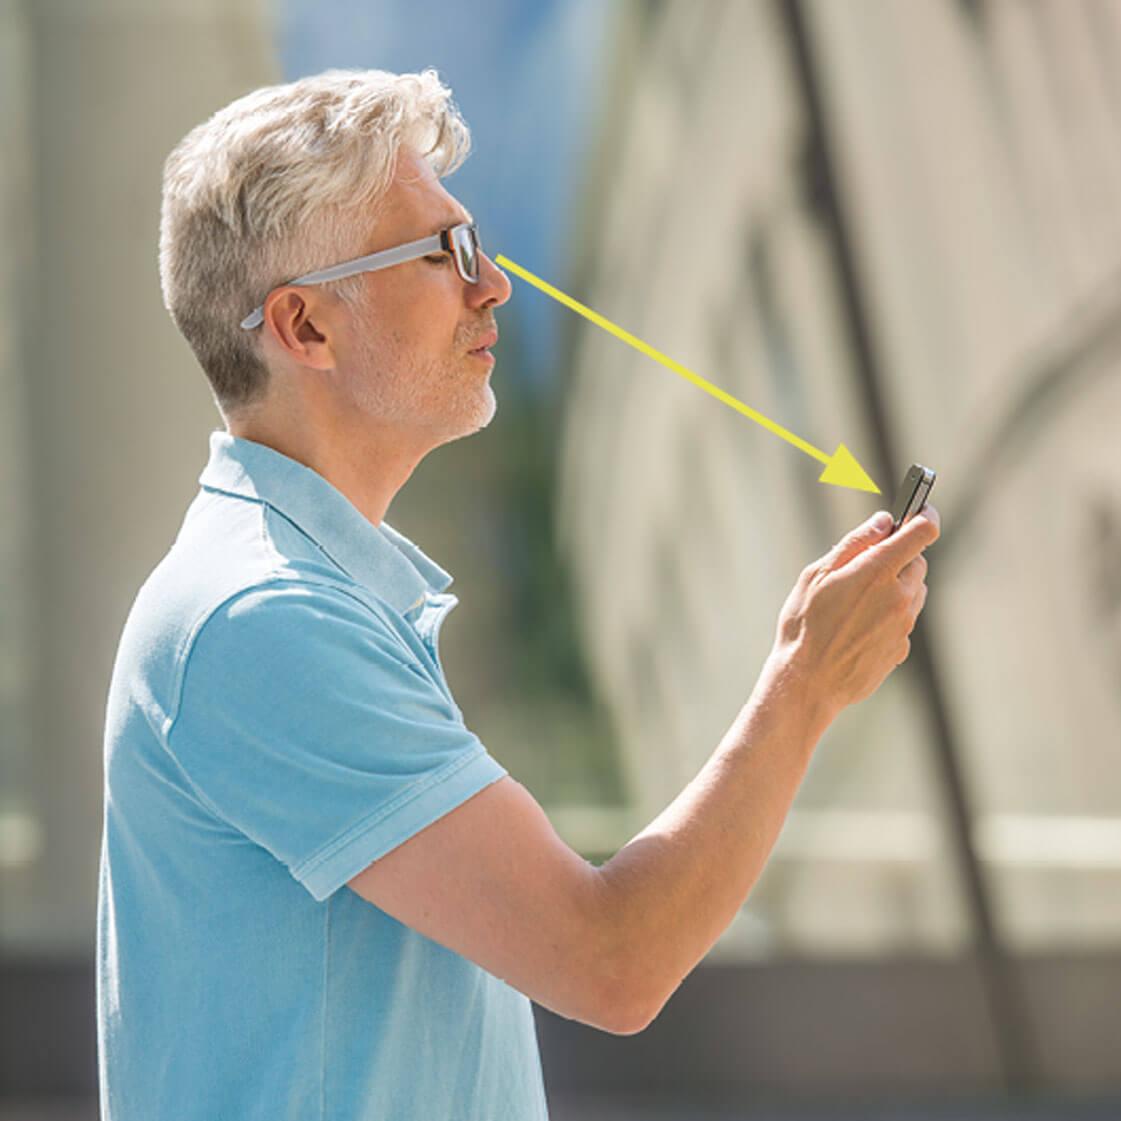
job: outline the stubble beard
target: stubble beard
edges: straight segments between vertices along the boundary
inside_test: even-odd
[[[361,328],[357,367],[349,378],[351,395],[356,407],[380,423],[413,427],[434,431],[440,444],[469,435],[489,425],[497,410],[497,401],[487,374],[468,356],[439,361],[420,362],[392,339],[378,339],[374,331],[364,324]],[[461,344],[457,338],[455,345],[456,355],[461,355],[470,338]]]

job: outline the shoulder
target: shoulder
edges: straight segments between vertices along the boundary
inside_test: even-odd
[[[388,606],[362,586],[344,579],[328,580],[281,572],[236,590],[200,619],[185,654],[191,658],[203,647],[223,651],[234,646],[243,657],[256,651],[269,658],[301,648],[321,656],[329,650],[340,652],[360,646],[398,647],[401,643]]]
[[[175,726],[179,743],[217,736],[221,739],[284,735],[313,740],[323,736],[337,739],[379,720],[446,723],[459,720],[458,709],[438,689],[418,657],[376,603],[356,588],[281,578],[243,589],[222,603],[203,620],[183,657],[171,707],[168,735]]]

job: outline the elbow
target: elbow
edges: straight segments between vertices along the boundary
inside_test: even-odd
[[[632,1036],[638,1034],[648,1026],[650,1021],[646,1017],[629,1014],[625,1014],[620,1010],[608,1010],[607,1014],[598,1017],[597,1027],[603,1032],[618,1036]]]
[[[645,1008],[641,1007],[635,1009],[628,1009],[625,1015],[620,1012],[608,1018],[603,1030],[617,1036],[631,1036],[636,1035],[647,1029],[657,1016],[657,1010],[652,1013]]]
[[[600,1029],[610,1034],[622,1036],[633,1036],[645,1030],[657,1016],[662,1006],[651,1001],[649,994],[639,991],[636,985],[624,983],[615,973],[602,988],[599,1004],[600,1014],[597,1018]]]
[[[589,944],[594,965],[587,971],[598,979],[595,1006],[597,1012],[596,1027],[612,1035],[629,1036],[643,1032],[655,1019],[666,999],[656,991],[648,961],[635,949],[643,940],[621,920],[619,910],[608,896],[605,880],[599,877],[601,888],[594,935]]]
[[[640,1019],[628,1021],[615,1027],[605,1029],[611,1034],[619,1036],[631,1036],[636,1035],[645,1030],[652,1021],[648,1019]]]

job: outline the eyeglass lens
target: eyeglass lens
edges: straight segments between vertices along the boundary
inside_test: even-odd
[[[457,265],[463,278],[473,281],[478,280],[478,244],[476,232],[473,227],[464,227],[456,230],[454,236],[455,250]]]

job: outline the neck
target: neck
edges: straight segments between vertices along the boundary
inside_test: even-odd
[[[419,462],[432,448],[417,437],[388,426],[372,426],[367,420],[361,429],[352,431],[324,430],[310,424],[302,429],[268,423],[266,418],[259,416],[252,419],[230,420],[226,426],[231,435],[265,445],[315,471],[340,491],[372,525],[380,526],[396,494],[405,484]]]

